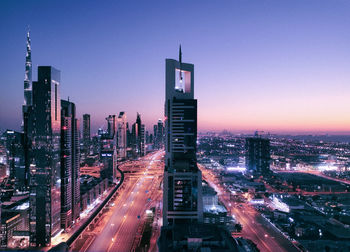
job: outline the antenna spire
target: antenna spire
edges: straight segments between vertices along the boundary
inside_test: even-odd
[[[179,61],[180,67],[179,71],[180,75],[180,81],[181,83],[183,79],[182,74],[182,54],[181,45],[180,43],[179,50]]]
[[[181,45],[180,43],[179,50],[179,60],[181,66],[182,63],[182,54]]]

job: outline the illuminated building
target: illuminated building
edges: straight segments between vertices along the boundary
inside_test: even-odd
[[[131,147],[132,149],[134,154],[137,154],[138,152],[138,125],[139,124],[136,123],[132,124],[131,135],[131,139],[130,137],[131,141],[130,140]]]
[[[85,155],[86,157],[90,152],[91,139],[90,132],[90,115],[88,114],[84,114],[83,117],[83,143]]]
[[[270,140],[257,135],[253,137],[246,138],[246,167],[250,172],[261,175],[270,173]]]
[[[140,128],[139,135],[139,146],[140,156],[144,156],[146,153],[146,138],[145,125],[143,124],[142,123]]]
[[[59,89],[60,81],[60,71],[50,66],[40,66],[38,69],[38,81],[33,82],[33,102],[32,109],[29,116],[28,135],[31,142],[30,157],[31,155],[30,176],[30,240],[31,246],[45,246],[49,244],[52,236],[59,232],[60,228],[61,196],[60,147],[61,119],[61,105]]]
[[[29,131],[28,133],[29,118],[30,112],[32,108],[32,101],[33,97],[32,90],[32,67],[31,52],[31,48],[30,31],[27,32],[26,49],[25,74],[24,83],[24,103],[22,107],[22,129],[24,134],[23,137],[24,159],[25,163],[24,178],[25,176],[24,185],[24,189],[27,190],[29,185],[29,173],[30,159],[29,155],[30,149],[30,141],[28,138]]]
[[[116,171],[117,151],[116,146],[115,125],[116,121],[114,116],[109,115],[106,119],[107,121],[107,125],[108,129],[106,133],[101,134],[100,145],[100,161],[103,165],[103,169],[101,171],[101,178],[103,179],[108,178],[108,180],[112,182],[114,180]]]
[[[127,130],[126,113],[121,111],[117,119],[117,141],[118,151],[117,155],[118,159],[124,159],[126,158],[127,140]]]
[[[180,54],[180,60],[166,59],[166,89],[165,110],[166,122],[165,120],[166,134],[165,161],[163,201],[163,226],[170,226],[174,224],[187,223],[202,222],[203,218],[201,171],[197,168],[196,151],[197,129],[197,101],[194,97],[194,64],[182,63]]]
[[[21,191],[26,191],[26,182],[25,165],[24,150],[23,146],[24,142],[24,134],[22,133],[10,130],[7,130],[4,134],[6,139],[7,159],[7,163],[9,167],[9,179],[14,180],[15,188]]]
[[[157,144],[157,124],[156,124],[154,125],[153,126],[153,132],[154,140],[153,138],[154,142],[154,148],[158,147],[156,146]]]
[[[65,229],[70,226],[80,216],[80,183],[79,178],[80,176],[79,171],[80,164],[79,157],[79,142],[77,121],[75,104],[69,101],[61,100],[61,227]]]
[[[9,201],[2,202],[0,210],[1,219],[0,234],[0,244],[1,248],[10,248],[14,246],[12,244],[14,236],[19,236],[23,239],[28,240],[29,222],[29,204],[28,199],[29,197],[27,193],[17,196],[12,197]]]
[[[154,125],[154,137],[155,141],[154,141],[156,150],[157,149],[161,149],[163,147],[164,143],[164,128],[163,123],[161,119],[159,119],[157,125]]]
[[[110,115],[106,118],[107,122],[107,133],[108,133],[110,138],[113,138],[115,136],[116,130],[116,116],[114,115]]]
[[[132,146],[134,150],[138,156],[144,156],[145,154],[145,127],[141,122],[141,116],[138,112],[136,121],[132,126],[132,134],[131,132],[132,138]]]

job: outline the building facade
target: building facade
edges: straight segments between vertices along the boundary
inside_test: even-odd
[[[31,143],[28,136],[29,117],[33,102],[32,85],[32,67],[31,50],[31,46],[30,31],[27,32],[26,49],[25,74],[24,83],[24,103],[22,107],[22,120],[23,142],[23,146],[25,166],[24,175],[25,173],[25,178],[24,185],[26,191],[29,185],[29,181],[30,151]]]
[[[127,152],[127,124],[126,120],[127,120],[125,112],[120,112],[120,113],[117,119],[117,146],[118,150],[117,155],[118,159],[125,159],[127,155],[126,150]]]
[[[256,135],[257,136],[253,137],[246,138],[246,166],[247,170],[253,173],[261,175],[268,174],[270,171],[270,140]]]
[[[89,155],[90,151],[91,140],[90,129],[90,123],[91,125],[90,119],[90,115],[88,114],[84,114],[83,117],[83,147],[85,155],[85,156]]]
[[[163,226],[170,226],[175,224],[203,222],[203,210],[201,172],[197,167],[196,152],[197,128],[197,101],[194,97],[194,64],[181,63],[181,56],[179,61],[171,59],[166,59],[166,78],[165,121],[166,134],[164,183],[163,196]]]
[[[157,149],[159,149],[163,148],[164,144],[164,130],[163,121],[160,119],[159,119],[156,127],[155,138],[155,144]]]
[[[7,130],[4,134],[6,138],[7,159],[7,163],[9,168],[9,180],[14,181],[15,189],[21,191],[26,191],[26,185],[27,175],[25,172],[25,166],[24,143],[24,134],[22,133],[10,130]]]
[[[32,246],[45,246],[49,244],[52,236],[59,232],[61,225],[60,219],[61,211],[61,193],[60,148],[61,118],[61,103],[59,90],[60,82],[60,71],[50,66],[40,66],[38,69],[38,81],[33,82],[33,104],[29,115],[28,134],[31,144],[30,155],[31,159],[30,166],[30,242]]]
[[[80,178],[79,169],[80,164],[79,141],[79,136],[76,115],[76,108],[74,103],[65,100],[61,100],[61,227],[65,229],[72,225],[75,220],[80,216],[80,185],[79,176]]]

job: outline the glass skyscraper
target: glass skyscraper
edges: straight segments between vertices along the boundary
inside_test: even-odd
[[[84,114],[83,117],[83,144],[85,156],[86,157],[90,152],[91,139],[90,134],[90,115],[88,114]]]
[[[29,185],[29,172],[30,160],[29,151],[31,143],[28,137],[29,131],[28,133],[29,119],[30,112],[32,108],[32,65],[31,52],[31,48],[30,31],[27,32],[26,49],[25,74],[24,81],[24,103],[22,107],[23,118],[22,119],[23,142],[24,158],[24,185],[23,190],[27,190]]]
[[[70,226],[80,215],[80,185],[79,176],[80,172],[79,170],[80,166],[79,155],[79,138],[76,114],[76,108],[74,103],[65,100],[61,100],[61,227],[65,229]]]
[[[117,119],[117,140],[118,152],[118,156],[117,154],[118,159],[124,159],[126,158],[127,142],[126,119],[126,113],[121,111]]]
[[[38,81],[33,82],[33,102],[29,117],[28,130],[28,138],[31,144],[30,155],[30,233],[30,242],[32,246],[44,246],[50,244],[51,236],[59,232],[60,228],[61,197],[60,144],[61,122],[61,103],[59,90],[60,82],[60,71],[50,66],[40,66],[38,69]]]

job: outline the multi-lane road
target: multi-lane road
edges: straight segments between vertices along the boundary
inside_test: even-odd
[[[155,218],[160,220],[154,222],[149,251],[157,251],[155,243],[159,235],[159,230],[161,223],[161,207],[162,197],[161,184],[163,177],[163,171],[164,167],[163,158],[164,152],[161,151],[148,155],[136,161],[132,161],[126,162],[119,167],[125,175],[123,186],[115,200],[110,205],[110,209],[91,231],[86,236],[91,237],[82,251],[89,251],[93,252],[106,251],[131,251],[137,247],[142,235],[142,230],[146,210],[156,207],[156,213]],[[261,251],[299,251],[290,240],[289,240],[257,211],[248,204],[244,203],[240,203],[236,204],[230,200],[220,182],[211,171],[200,166],[203,173],[203,177],[219,194],[220,199],[230,211],[243,226],[242,236],[255,242]]]
[[[130,251],[137,246],[138,237],[142,235],[141,229],[146,210],[157,205],[161,199],[160,186],[163,173],[163,167],[162,158],[163,152],[160,151],[153,154],[145,156],[139,160],[126,163],[120,167],[125,173],[124,189],[121,190],[118,196],[111,206],[110,214],[106,215],[101,225],[99,225],[92,231],[94,238],[86,251],[96,252],[103,251]]]
[[[248,204],[244,203],[240,203],[236,204],[232,201],[230,199],[227,192],[220,182],[212,172],[212,171],[207,169],[203,166],[198,166],[202,169],[203,177],[218,193],[219,197],[221,201],[232,214],[234,214],[236,219],[242,224],[243,228],[242,233],[242,237],[252,240],[257,246],[261,251],[281,251],[279,252],[288,251],[299,251],[295,245],[286,237],[270,223],[256,210]]]
[[[264,218],[263,216],[247,203],[240,203],[231,207],[231,211],[243,226],[242,236],[251,240],[255,242],[261,251],[299,251],[289,239],[285,237],[282,233]]]

